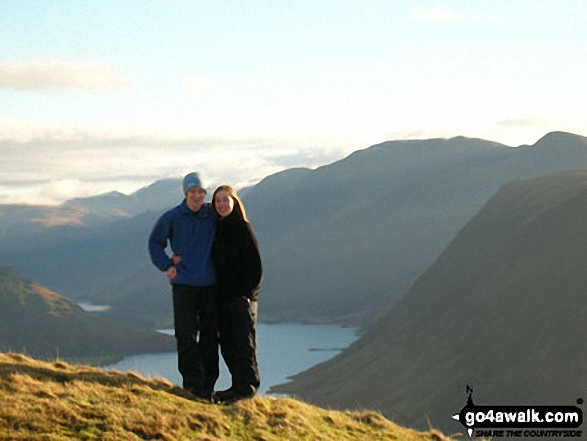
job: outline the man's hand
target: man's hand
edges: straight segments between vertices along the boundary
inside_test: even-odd
[[[172,266],[168,268],[166,272],[166,275],[169,280],[172,280],[176,278],[177,274],[177,270],[175,266]]]

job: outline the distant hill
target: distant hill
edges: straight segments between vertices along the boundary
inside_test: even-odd
[[[182,199],[180,179],[162,179],[129,195],[113,192],[91,197],[74,199],[57,206],[11,205],[0,205],[0,265],[12,266],[22,273],[71,298],[87,300],[111,283],[145,262],[145,242],[151,227],[162,210],[178,203]]]
[[[0,204],[0,239],[7,236],[20,234],[22,239],[22,232],[27,234],[44,233],[49,229],[66,226],[73,227],[92,227],[119,220],[129,218],[150,211],[160,211],[164,208],[172,206],[181,200],[181,180],[174,178],[160,180],[129,195],[123,194],[115,191],[90,197],[72,199],[60,205]]]
[[[459,231],[503,185],[514,180],[535,177],[552,172],[587,167],[587,138],[558,132],[549,134],[532,146],[509,147],[481,140],[462,138],[386,142],[354,153],[342,160],[317,169],[292,176],[285,174],[273,176],[259,183],[245,196],[244,201],[259,240],[266,270],[261,296],[260,310],[262,315],[283,320],[349,320],[369,321],[383,312],[404,295],[415,280],[440,254]]]
[[[8,240],[12,237],[17,236],[22,240],[41,231],[45,231],[49,228],[66,225],[73,226],[82,226],[87,213],[83,210],[74,208],[68,208],[53,206],[14,204],[0,204],[0,240],[4,241]]]
[[[42,232],[28,236],[14,235],[4,240],[0,249],[0,263],[14,268],[29,277],[70,298],[81,300],[91,300],[95,293],[119,278],[133,274],[137,266],[148,261],[146,242],[150,231],[159,214],[152,212],[147,212],[128,219],[121,219],[92,227],[80,227],[64,226],[47,229]]]
[[[466,399],[465,386],[473,384],[476,404],[499,405],[574,405],[587,389],[587,170],[578,170],[512,183],[503,187],[461,231],[436,261],[415,283],[406,298],[371,327],[349,348],[331,360],[294,377],[294,382],[272,388],[272,392],[289,393],[323,406],[376,409],[395,421],[416,428],[427,427],[428,422],[446,432],[456,430],[459,424],[449,418],[464,406]]]
[[[91,358],[97,362],[101,359],[105,362],[131,353],[173,351],[175,347],[174,337],[116,322],[86,312],[73,302],[6,267],[0,267],[0,351],[8,351],[23,352],[37,357],[50,358]]]
[[[84,439],[104,439],[122,441],[138,439],[181,440],[259,440],[274,441],[289,440],[344,441],[359,440],[451,441],[436,429],[419,432],[401,427],[372,411],[340,412],[322,409],[288,398],[272,398],[258,397],[231,405],[215,405],[204,402],[163,380],[149,380],[132,373],[108,372],[63,362],[45,363],[15,354],[0,354],[0,438],[13,441],[39,439],[77,440]]]
[[[98,302],[108,301],[113,305],[116,316],[124,319],[154,326],[160,323],[169,326],[172,315],[166,279],[156,271],[150,275],[160,286],[160,290],[154,290],[151,283],[147,283],[148,293],[139,300],[139,308],[133,307],[129,314],[123,307],[117,309],[117,299],[128,294],[117,289],[109,292],[108,287],[121,281],[129,285],[142,283],[143,275],[139,274],[137,280],[131,281],[125,279],[149,262],[149,270],[153,269],[146,252],[146,242],[150,231],[158,216],[165,208],[175,205],[182,200],[180,179],[163,179],[128,196],[114,192],[93,197],[74,199],[57,206],[0,205],[0,263],[17,269],[22,273],[71,298],[90,301],[97,297]],[[154,303],[149,300],[149,296],[154,298]]]
[[[169,178],[160,180],[129,195],[127,195],[117,192],[112,192],[92,197],[80,198],[69,200],[62,205],[63,209],[74,208],[83,209],[95,216],[108,215],[116,217],[130,217],[141,214],[147,211],[159,211],[165,207],[170,207],[181,201],[181,178]]]
[[[344,159],[317,169],[291,169],[268,177],[246,191],[243,199],[260,244],[265,270],[259,311],[262,320],[369,323],[386,311],[405,294],[417,277],[432,264],[458,232],[505,183],[553,172],[587,167],[587,138],[555,131],[531,146],[508,147],[497,143],[460,137],[456,138],[386,142],[354,153]],[[169,288],[165,277],[150,264],[145,243],[156,218],[165,207],[93,227],[56,227],[35,236],[14,234],[0,243],[0,264],[9,265],[67,296],[112,304],[112,313],[140,319],[159,320],[163,314],[170,318]],[[181,199],[178,183],[155,191],[159,184],[144,189],[144,197],[152,192],[159,194],[154,200],[169,192],[169,206]]]

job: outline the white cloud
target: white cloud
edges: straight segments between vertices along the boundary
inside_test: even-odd
[[[63,180],[51,181],[41,187],[40,195],[43,200],[50,200],[54,199],[59,200],[70,199],[82,194],[83,194],[84,188],[83,182],[78,179],[61,179]]]
[[[0,62],[0,88],[13,88],[19,90],[47,90],[80,89],[103,91],[113,91],[127,87],[128,83],[120,69],[114,66],[97,63],[80,61],[62,58],[47,58],[42,57],[36,58],[22,59]]]
[[[45,124],[37,126],[34,122],[0,117],[0,203],[26,202],[33,204],[59,203],[71,198],[98,194],[114,190],[128,194],[159,179],[170,177],[180,177],[193,170],[200,171],[211,188],[226,182],[237,188],[253,184],[271,174],[287,168],[299,166],[316,167],[341,158],[357,147],[314,136],[285,137],[281,136],[209,136],[137,127]],[[5,131],[2,126],[10,128]]]

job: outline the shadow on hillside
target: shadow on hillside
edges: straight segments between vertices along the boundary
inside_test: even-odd
[[[194,395],[162,378],[154,379],[147,379],[134,372],[104,371],[87,366],[70,365],[61,361],[56,361],[51,363],[41,362],[20,354],[10,353],[0,355],[0,378],[5,379],[13,375],[26,375],[38,381],[45,381],[59,383],[70,383],[76,381],[98,384],[111,387],[134,386],[147,387],[153,390],[162,391],[190,400],[200,400]]]

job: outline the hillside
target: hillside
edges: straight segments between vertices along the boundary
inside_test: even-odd
[[[433,426],[449,432],[457,427],[449,416],[464,405],[466,384],[473,384],[477,404],[516,405],[522,404],[573,405],[587,390],[587,230],[587,170],[559,173],[506,185],[461,231],[433,265],[418,279],[402,302],[371,327],[349,348],[329,361],[294,377],[293,382],[273,388],[272,392],[291,393],[319,405],[347,408],[373,408],[399,423],[418,428],[427,427],[427,417]]]
[[[14,441],[36,439],[59,440],[102,440],[121,441],[155,439],[166,440],[284,440],[361,440],[450,441],[438,431],[418,432],[398,426],[375,412],[341,412],[324,410],[287,398],[269,398],[259,397],[229,406],[204,403],[163,380],[148,380],[132,373],[105,372],[83,366],[75,366],[58,361],[50,364],[13,354],[0,354],[0,438]]]
[[[90,358],[96,362],[110,362],[114,359],[131,353],[173,351],[175,346],[173,337],[106,319],[84,311],[72,301],[21,275],[8,267],[0,267],[0,351],[8,351],[23,352],[37,357],[50,358]]]
[[[419,275],[436,259],[458,232],[505,183],[558,171],[587,167],[587,138],[559,132],[546,135],[533,146],[510,147],[478,139],[456,138],[388,142],[359,151],[342,160],[299,176],[275,176],[266,184],[261,182],[247,194],[244,201],[258,236],[266,267],[261,312],[283,320],[322,319],[356,319],[369,321],[401,298]]]
[[[556,132],[547,135],[531,146],[510,147],[478,139],[458,138],[386,142],[354,153],[344,159],[314,170],[292,169],[271,176],[246,191],[243,198],[261,248],[265,270],[259,313],[262,320],[370,323],[401,298],[421,273],[434,262],[458,232],[505,183],[558,171],[587,167],[587,139],[572,134]],[[111,313],[132,319],[154,322],[170,315],[169,288],[165,277],[151,265],[146,250],[146,240],[159,212],[149,212],[94,227],[61,226],[34,237],[14,235],[9,242],[0,242],[0,264],[10,265],[32,278],[67,296],[112,305]],[[151,191],[161,196],[164,192],[154,185],[141,191],[143,201]],[[180,196],[179,185],[172,189],[164,185],[171,201]],[[86,201],[86,207],[95,206]]]

